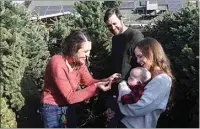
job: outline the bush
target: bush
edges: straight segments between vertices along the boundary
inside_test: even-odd
[[[1,75],[0,80],[0,84],[2,87],[1,98],[5,98],[8,110],[4,110],[3,114],[12,110],[17,115],[15,115],[18,121],[18,127],[20,127],[22,123],[26,125],[27,128],[32,126],[28,123],[22,121],[28,118],[29,119],[35,117],[30,115],[31,112],[25,112],[28,114],[24,114],[23,109],[29,107],[29,111],[37,107],[39,102],[40,94],[39,90],[42,88],[43,82],[43,75],[45,66],[48,59],[49,55],[47,44],[48,38],[48,32],[46,28],[43,24],[38,21],[31,21],[31,15],[25,6],[18,4],[12,4],[11,1],[0,1],[0,16],[1,22],[0,26],[1,32],[1,36],[0,43],[1,41],[0,59],[0,69]],[[7,123],[2,123],[3,125],[7,125]],[[38,103],[34,103],[35,99]],[[31,103],[35,106],[29,105]],[[7,120],[3,122],[8,122]]]
[[[11,109],[9,109],[8,105],[6,103],[6,99],[4,98],[0,98],[1,108],[1,115],[0,113],[1,117],[0,115],[1,119],[1,128],[16,128],[17,126],[17,124],[15,114]]]
[[[165,15],[163,20],[156,22],[155,26],[151,27],[147,27],[145,31],[145,35],[156,38],[160,42],[162,43],[167,54],[170,59],[172,66],[172,70],[175,77],[175,81],[174,85],[175,89],[174,94],[174,107],[169,111],[170,123],[166,126],[173,127],[198,127],[199,120],[196,113],[198,112],[199,107],[199,103],[198,99],[199,95],[199,40],[199,12],[198,8],[187,7],[172,15],[167,13],[166,17]],[[192,110],[196,110],[195,114]],[[163,121],[159,123],[165,123]]]
[[[52,56],[60,52],[61,52],[61,43],[64,37],[65,38],[71,31],[76,29],[80,27],[76,27],[74,22],[76,17],[77,16],[72,14],[68,14],[63,16],[53,18],[49,18],[51,19],[52,22],[53,20],[53,24],[54,25],[50,26],[49,31],[50,29],[49,34],[48,49],[49,49],[51,56]]]

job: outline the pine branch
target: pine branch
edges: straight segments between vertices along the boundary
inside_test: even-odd
[[[104,114],[105,116],[106,111],[101,114],[96,116],[92,113],[91,113],[89,117],[89,118],[85,120],[86,121],[77,128],[80,128],[84,126],[92,121],[93,121],[99,117],[103,116]]]

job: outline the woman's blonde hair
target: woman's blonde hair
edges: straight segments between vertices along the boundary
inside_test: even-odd
[[[151,69],[153,69],[158,66],[160,68],[172,78],[173,78],[173,76],[171,72],[170,63],[170,62],[167,56],[164,51],[162,46],[157,40],[153,38],[148,37],[139,42],[135,45],[135,49],[137,46],[142,52],[145,57],[150,60],[151,65]]]

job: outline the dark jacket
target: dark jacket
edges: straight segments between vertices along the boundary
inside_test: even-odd
[[[131,29],[132,28],[128,28],[125,32],[119,35],[117,35],[113,36],[112,41],[111,59],[112,65],[111,64],[112,73],[120,73],[122,74],[122,78],[120,79],[125,80],[123,79],[127,80],[129,73],[132,68],[137,66],[137,62],[136,61],[133,57],[134,57],[134,54],[132,50],[131,52],[131,47],[134,47],[135,44],[143,39],[144,39],[144,37],[142,33],[140,31]]]

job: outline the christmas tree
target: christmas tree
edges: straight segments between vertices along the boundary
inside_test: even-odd
[[[48,32],[46,28],[43,23],[39,23],[38,21],[31,21],[31,15],[25,6],[18,4],[14,4],[10,1],[0,1],[0,11],[1,15],[0,16],[1,22],[0,27],[1,31],[0,36],[1,34],[0,56],[1,54],[0,61],[0,70],[1,74],[0,78],[1,92],[1,100],[3,100],[2,104],[6,105],[7,109],[3,110],[1,117],[1,121],[3,119],[2,117],[8,112],[16,113],[18,119],[22,119],[24,117],[22,111],[21,112],[22,107],[27,107],[28,103],[32,103],[32,100],[38,99],[41,96],[37,89],[41,89],[43,84],[43,75],[45,66],[48,59],[49,55],[47,44],[48,38]],[[3,127],[9,127],[9,121],[5,120],[6,123],[2,123]],[[16,128],[16,123],[11,126]],[[13,121],[15,120],[13,117]]]

